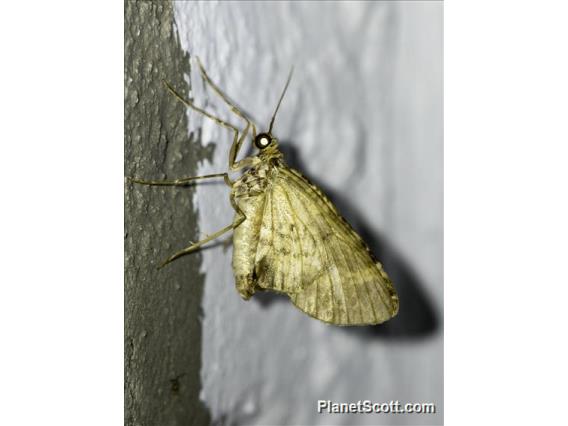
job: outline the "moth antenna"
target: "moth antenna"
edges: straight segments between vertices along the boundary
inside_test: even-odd
[[[281,103],[288,87],[292,77],[294,69],[294,66],[292,66],[286,83],[279,100],[273,115],[270,122],[268,133],[271,134],[275,118]]]

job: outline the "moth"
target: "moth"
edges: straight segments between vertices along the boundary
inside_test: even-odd
[[[236,213],[231,224],[169,257],[161,267],[182,256],[194,252],[204,245],[228,232],[233,231],[233,256],[232,260],[237,292],[246,301],[258,291],[269,290],[286,294],[297,308],[312,317],[331,324],[348,326],[378,324],[388,320],[398,313],[399,299],[391,281],[380,263],[363,240],[340,214],[326,195],[299,172],[287,166],[278,145],[278,140],[272,132],[275,118],[292,77],[291,70],[266,132],[257,133],[256,124],[234,104],[229,98],[210,78],[197,57],[201,76],[206,83],[245,124],[243,131],[186,100],[165,81],[166,88],[186,106],[202,114],[233,133],[233,139],[229,154],[229,171],[244,171],[240,178],[232,181],[228,172],[168,180],[146,180],[130,177],[131,182],[147,185],[169,185],[182,186],[201,179],[222,178],[230,188],[230,202]],[[251,140],[259,152],[238,161],[237,156],[250,131]]]

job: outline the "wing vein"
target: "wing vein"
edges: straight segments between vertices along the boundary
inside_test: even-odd
[[[360,296],[363,290],[358,288],[357,277],[361,285],[365,287],[364,291],[367,295],[368,304],[370,305],[375,321],[379,320],[367,286],[367,279],[363,275],[362,268],[365,268],[365,259],[358,255],[360,250],[366,250],[364,243],[361,239],[347,223],[340,221],[331,221],[328,217],[339,217],[337,210],[314,188],[306,181],[304,185],[304,179],[292,169],[290,169],[293,175],[294,184],[303,186],[308,185],[311,190],[324,205],[328,207],[330,215],[321,215],[329,230],[333,230],[338,225],[352,237],[351,241],[347,241],[340,237],[339,233],[335,233],[334,236],[349,249],[355,246],[358,249],[353,251],[353,260],[356,259],[360,266],[353,269],[343,250],[339,250],[344,264],[349,272],[349,276],[347,281],[351,283],[352,289],[348,292],[355,295],[360,316],[362,322],[365,322],[365,317],[363,311],[363,306],[364,298]],[[337,264],[341,261],[332,252],[332,256]],[[344,294],[345,292],[345,287],[342,281],[340,283]],[[384,304],[382,297],[379,293],[379,297]],[[346,303],[345,308],[347,312],[348,307]]]
[[[328,250],[328,246],[320,237],[322,250],[325,252],[325,257],[327,261],[327,268],[331,264],[330,261],[336,265],[336,271],[337,269],[338,259],[334,256],[333,251]],[[330,222],[326,219],[326,215],[322,213],[321,217],[325,223],[322,223],[322,219],[314,217],[314,222],[318,224],[319,234],[323,236],[326,231],[325,226],[326,225],[329,231],[333,230],[333,226],[330,226]],[[337,298],[336,300],[334,286],[331,275],[327,269],[324,275],[328,280],[330,289],[332,293],[332,307],[336,307],[333,301],[337,300],[337,304],[339,305],[341,301],[338,294]],[[342,294],[343,308],[347,317],[347,321],[350,322],[350,317],[346,295],[345,289],[341,281],[339,282]],[[309,214],[310,210],[306,205],[306,198],[310,198],[306,193],[301,197],[297,197],[300,201],[305,211]],[[302,185],[303,181],[294,180],[294,184],[301,189],[306,185]],[[344,260],[345,265],[350,269],[349,265],[342,251],[341,254]],[[339,241],[346,243],[340,238],[338,238]],[[315,280],[316,285],[319,280]],[[333,312],[335,318],[335,309]],[[334,236],[338,236],[336,232]],[[303,193],[300,190],[299,193]]]
[[[296,236],[296,240],[299,247],[300,255],[300,272],[299,276],[303,289],[304,285],[303,277],[304,273],[304,252],[302,242],[298,228],[298,226],[294,223],[294,229]],[[290,199],[288,192],[284,189],[283,194],[290,208],[290,210],[295,219],[303,224],[299,216]],[[316,300],[317,298],[317,287],[316,289]],[[306,228],[304,224],[304,228]]]
[[[293,211],[300,222],[310,235],[314,242],[314,246],[317,247],[318,243],[318,239],[312,232],[305,222],[301,219],[301,215],[297,215],[297,210],[293,206],[289,195],[287,190],[283,190],[284,193]],[[302,206],[305,212],[309,214],[309,210],[306,206],[303,199],[300,197],[295,197]],[[325,257],[327,263],[329,263],[329,254],[325,245],[326,244],[320,244],[325,254],[326,255],[321,258]],[[330,287],[332,294],[332,301],[334,298],[334,293],[333,286],[327,273],[322,276],[328,279]],[[316,296],[315,303],[317,313],[317,296],[319,289],[318,279],[315,279],[314,281],[316,285]],[[333,317],[335,317],[335,312],[333,309]],[[320,249],[320,255],[323,253]],[[308,285],[310,283],[302,283]],[[304,288],[304,294],[306,289]],[[332,302],[332,308],[334,305]]]

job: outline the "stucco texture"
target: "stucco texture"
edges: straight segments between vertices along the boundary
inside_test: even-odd
[[[125,183],[125,424],[130,426],[209,424],[209,412],[199,399],[201,358],[201,302],[204,276],[198,271],[201,258],[199,254],[172,268],[157,271],[156,267],[174,248],[186,244],[198,234],[191,188],[163,190]],[[183,93],[189,92],[183,76],[189,71],[188,56],[181,49],[173,24],[173,6],[166,2],[125,2],[125,176],[139,176],[158,179],[166,176],[196,173],[198,159],[206,157],[206,153],[187,131],[188,124],[184,109],[164,88],[161,79],[166,78]]]

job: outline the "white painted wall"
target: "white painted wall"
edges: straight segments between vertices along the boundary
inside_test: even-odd
[[[312,319],[280,300],[265,306],[256,300],[243,302],[235,291],[231,267],[231,249],[220,246],[204,251],[203,270],[207,273],[203,310],[203,335],[202,398],[218,422],[245,424],[441,424],[443,407],[442,264],[443,219],[442,214],[442,2],[176,2],[175,15],[182,45],[193,56],[199,56],[216,82],[262,125],[267,124],[291,65],[295,64],[295,75],[276,121],[275,135],[297,148],[305,172],[346,201],[383,240],[388,242],[416,273],[417,281],[439,321],[434,333],[391,338],[328,326]],[[436,402],[438,415],[321,415],[315,410],[318,398],[346,402],[368,399],[377,402]],[[208,234],[233,221],[225,185],[201,185],[196,193],[201,231]],[[190,132],[202,128],[202,143],[216,143],[214,161],[201,165],[200,174],[226,171],[231,134],[190,111]],[[192,79],[194,101],[237,123],[221,102],[210,92],[205,92],[195,66]],[[413,303],[407,296],[400,304]]]

